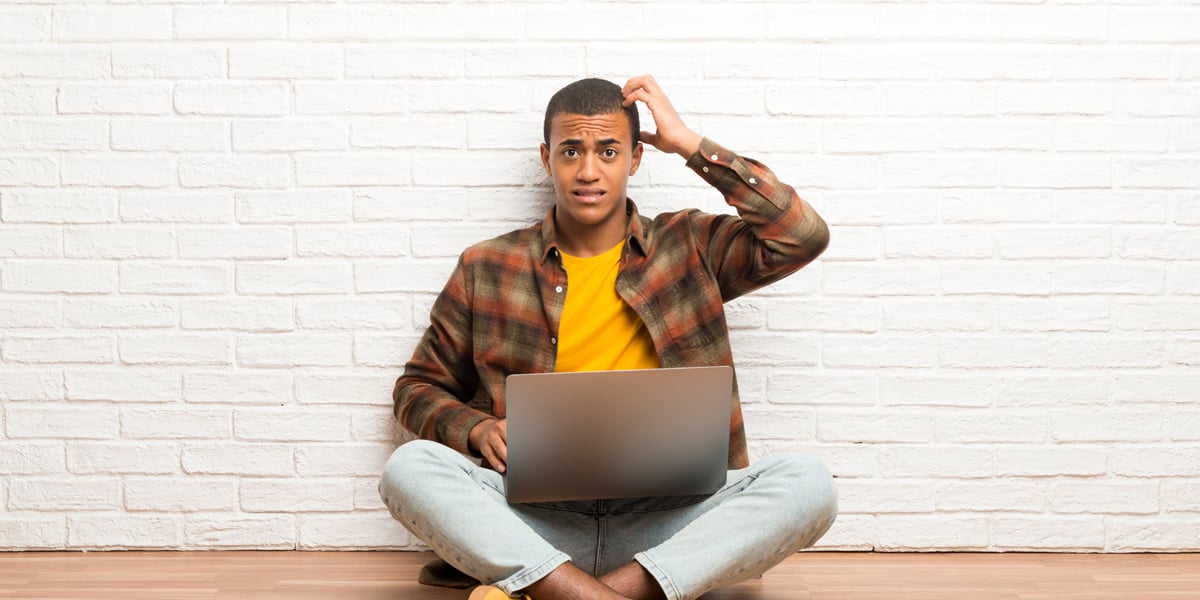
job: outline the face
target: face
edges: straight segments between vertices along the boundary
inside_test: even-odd
[[[562,114],[552,117],[549,144],[541,144],[541,156],[544,167],[553,180],[556,197],[556,223],[564,233],[575,235],[591,235],[595,232],[618,230],[618,235],[623,235],[626,223],[625,204],[627,180],[639,167],[643,147],[631,140],[630,123],[624,112],[596,115]]]

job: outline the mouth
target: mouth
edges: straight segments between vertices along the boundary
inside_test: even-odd
[[[604,190],[593,188],[582,188],[571,191],[572,196],[583,203],[590,204],[599,203],[605,194]]]

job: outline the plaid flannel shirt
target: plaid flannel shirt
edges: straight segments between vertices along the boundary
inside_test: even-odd
[[[661,214],[653,219],[640,216],[631,200],[626,203],[630,217],[616,290],[645,323],[663,367],[733,365],[723,303],[785,277],[816,258],[828,244],[828,230],[823,220],[787,185],[762,164],[736,154],[705,138],[686,165],[723,194],[739,216],[707,214],[693,209]],[[395,418],[410,432],[469,454],[468,433],[485,418],[505,418],[504,378],[510,374],[551,372],[555,369],[557,337],[568,281],[560,261],[552,208],[543,222],[469,247],[464,253],[433,306],[428,327],[393,390]],[[735,382],[730,415],[729,468],[742,468],[749,464],[742,414]]]

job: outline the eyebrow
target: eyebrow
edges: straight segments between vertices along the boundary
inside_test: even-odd
[[[619,144],[620,140],[613,138],[607,138],[596,141],[598,146],[603,146]],[[568,139],[560,142],[557,146],[579,145],[583,145],[583,140],[579,139]]]

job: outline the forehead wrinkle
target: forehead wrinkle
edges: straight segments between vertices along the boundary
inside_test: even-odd
[[[621,142],[625,142],[629,127],[627,120],[623,118],[623,113],[610,113],[612,114],[592,115],[566,114],[558,115],[553,118],[551,130],[552,136],[561,139],[580,139],[586,141],[611,138]]]

